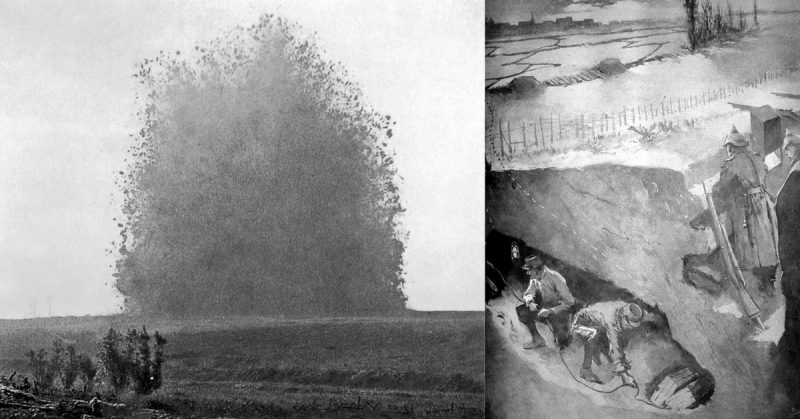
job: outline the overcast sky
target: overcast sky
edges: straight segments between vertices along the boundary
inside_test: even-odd
[[[651,19],[659,20],[668,19],[682,19],[684,15],[682,0],[612,0],[601,6],[592,5],[588,0],[559,1],[553,0],[486,0],[486,14],[496,21],[513,23],[529,20],[532,12],[537,21],[565,16],[571,16],[577,19],[591,18],[599,22]],[[715,8],[719,5],[726,9],[729,4],[735,11],[741,9],[747,12],[751,12],[755,1],[760,11],[774,10],[779,11],[800,10],[800,1],[794,0],[709,0]]]
[[[403,221],[410,235],[406,253],[407,291],[411,308],[426,310],[480,310],[483,306],[483,2],[478,0],[308,1],[60,1],[0,0],[0,199],[0,318],[58,315],[104,314],[119,311],[120,302],[111,285],[114,256],[106,253],[118,233],[113,217],[118,217],[121,196],[114,183],[114,174],[124,167],[129,134],[137,130],[134,114],[134,64],[163,50],[189,49],[198,42],[211,40],[237,24],[250,25],[261,13],[273,12],[318,33],[318,41],[332,60],[341,61],[363,88],[370,104],[397,121],[394,140],[407,215]]]

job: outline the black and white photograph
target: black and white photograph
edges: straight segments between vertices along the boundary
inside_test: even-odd
[[[199,1],[179,0],[0,1],[0,417],[72,418],[119,417],[160,418],[484,418],[483,229],[484,2],[469,0]]]

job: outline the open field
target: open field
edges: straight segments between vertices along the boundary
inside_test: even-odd
[[[404,317],[307,319],[250,317],[206,319],[144,320],[117,316],[0,321],[0,373],[30,374],[23,355],[29,349],[50,347],[52,339],[59,336],[75,344],[78,350],[93,355],[96,351],[96,342],[110,326],[119,330],[146,325],[148,330],[161,332],[167,340],[163,387],[151,395],[137,399],[131,394],[122,395],[121,400],[132,405],[153,407],[175,416],[216,417],[481,417],[483,413],[483,360],[484,348],[483,327],[480,313],[414,313]]]
[[[615,57],[626,63],[643,60],[653,55],[680,51],[685,41],[685,35],[680,27],[666,25],[660,28],[634,28],[599,34],[573,33],[537,35],[486,40],[486,88],[505,86],[517,77],[525,75],[533,76],[542,81],[561,76],[565,76],[587,70],[606,58]]]

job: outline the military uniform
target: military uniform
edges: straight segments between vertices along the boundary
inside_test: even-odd
[[[548,309],[552,311],[552,315],[547,318],[561,347],[567,346],[569,339],[569,330],[571,317],[570,308],[575,304],[575,300],[567,286],[565,279],[562,275],[546,266],[542,266],[538,278],[531,278],[529,285],[524,294],[523,299],[526,303],[517,307],[516,311],[521,322],[527,326],[530,331],[534,342],[544,342],[537,331],[536,322],[539,318],[539,314],[542,309]],[[527,304],[532,301],[536,304],[537,310],[530,310]]]
[[[777,217],[779,237],[778,242],[779,255],[783,272],[781,283],[782,291],[785,297],[785,328],[778,345],[781,362],[776,366],[787,393],[795,408],[800,407],[800,162],[796,158],[777,196],[775,210]]]
[[[625,339],[627,332],[638,326],[639,322],[631,322],[625,315],[626,309],[630,304],[623,302],[610,302],[606,303],[599,303],[579,311],[575,316],[572,328],[576,330],[576,326],[583,326],[597,331],[591,338],[584,338],[584,355],[582,370],[590,370],[593,359],[599,361],[601,353],[611,360],[614,373],[618,374],[629,373],[630,367],[623,349],[626,343]]]
[[[731,244],[735,255],[742,270],[749,271],[758,268],[775,266],[778,262],[773,233],[773,221],[769,207],[772,203],[766,191],[765,183],[767,168],[763,161],[744,147],[735,147],[732,154],[723,164],[720,171],[720,181],[713,186],[714,203],[719,213],[727,212],[732,227],[729,233],[732,237]]]

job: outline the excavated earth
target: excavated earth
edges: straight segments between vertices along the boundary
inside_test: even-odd
[[[704,209],[703,200],[688,189],[714,172],[719,160],[702,167],[694,167],[683,174],[670,169],[621,166],[609,164],[569,169],[540,169],[521,171],[487,171],[486,186],[487,231],[487,258],[510,285],[501,296],[487,301],[487,409],[490,417],[648,417],[682,416],[739,418],[789,416],[781,390],[772,383],[774,343],[782,332],[782,298],[769,282],[752,278],[747,286],[770,329],[761,333],[741,309],[739,295],[714,261],[707,232],[690,228],[689,222]],[[641,385],[640,393],[627,387],[606,395],[587,388],[568,375],[565,365],[577,376],[581,357],[580,343],[576,341],[559,355],[553,344],[536,351],[520,349],[528,333],[517,320],[514,308],[518,303],[512,291],[524,290],[522,274],[507,257],[511,240],[523,244],[523,251],[542,253],[549,264],[562,272],[576,297],[584,304],[616,300],[640,302],[653,314],[655,327],[641,332],[627,344],[633,373]],[[674,365],[690,365],[713,376],[714,394],[703,404],[691,410],[658,409],[643,402],[659,372]],[[614,378],[607,368],[595,367],[602,379]],[[619,382],[613,380],[599,389],[612,390]],[[549,340],[549,331],[539,327],[544,337]]]

